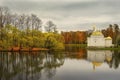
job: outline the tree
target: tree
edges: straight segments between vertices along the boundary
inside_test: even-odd
[[[25,21],[26,21],[25,17],[27,17],[23,14],[21,15],[19,15],[18,21],[18,25],[17,26],[20,30],[24,30],[26,26],[25,25]]]
[[[35,30],[40,30],[41,26],[42,28],[42,23],[41,18],[40,20],[37,16],[36,18],[35,25]]]
[[[106,37],[110,36],[112,39],[114,44],[114,32],[111,24],[110,24],[106,31],[107,35]]]
[[[114,24],[114,27],[116,34],[119,33],[119,28],[118,24]]]
[[[120,45],[120,34],[118,37],[117,35],[116,42],[117,46]]]
[[[118,36],[120,32],[119,33],[119,28],[118,24],[114,24],[113,26],[114,30],[114,36],[113,41],[114,39],[114,44],[118,45],[116,44],[117,42],[116,43],[117,36]]]
[[[48,32],[52,32],[57,29],[56,28],[55,26],[57,26],[51,21],[49,21],[46,23],[45,30]]]
[[[56,25],[54,25],[53,30],[54,33],[58,33]]]
[[[19,23],[19,19],[18,14],[11,14],[11,25],[16,26],[14,27],[18,27],[19,26],[18,21]]]
[[[1,35],[0,40],[4,40],[2,39],[4,31],[3,33],[2,29],[6,24],[8,24],[8,22],[9,18],[8,20],[9,14],[9,9],[6,7],[0,7],[0,37]]]
[[[8,19],[9,15],[9,9],[6,7],[0,7],[0,28],[2,28],[8,23],[9,17]]]
[[[45,47],[49,49],[64,49],[64,44],[63,46],[64,40],[64,38],[59,34],[50,33],[46,33],[45,36],[46,36],[45,41]]]
[[[42,20],[34,14],[29,15],[23,14],[11,14],[9,13],[9,9],[6,7],[0,7],[0,47],[4,48],[5,49],[13,47],[27,47],[25,48],[34,47],[40,47],[53,49],[58,48],[64,48],[63,41],[64,41],[63,37],[59,34],[57,32],[57,28],[55,24],[51,21],[48,21],[46,25],[46,28],[45,28],[48,33],[42,33],[41,30],[42,24]],[[45,44],[47,45],[44,45]]]

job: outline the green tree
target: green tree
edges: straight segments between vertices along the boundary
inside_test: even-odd
[[[44,34],[46,35],[45,46],[46,48],[53,49],[64,49],[64,44],[63,46],[64,41],[63,37],[59,34],[50,33],[46,33],[48,34]]]

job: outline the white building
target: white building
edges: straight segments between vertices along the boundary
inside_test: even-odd
[[[90,47],[111,47],[112,45],[112,38],[110,37],[104,37],[104,36],[101,31],[93,31],[93,32],[90,37],[87,38],[87,46]]]

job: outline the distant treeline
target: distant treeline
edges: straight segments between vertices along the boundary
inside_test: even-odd
[[[88,37],[92,34],[93,30],[89,30],[87,31],[76,31],[72,32],[74,31],[67,32],[63,32],[61,33],[65,40],[65,44],[86,44],[87,42],[87,37]],[[117,24],[112,24],[114,25],[110,24],[106,29],[101,30],[102,34],[103,32],[104,37],[106,37],[110,36],[112,38],[113,44],[117,45],[115,46],[120,45],[120,32],[119,25]]]
[[[63,32],[61,33],[65,40],[65,44],[85,44],[87,39],[87,32],[85,31],[77,31],[75,32],[71,31],[69,32]]]
[[[30,15],[26,14],[17,14],[12,12],[12,14],[8,7],[2,7],[1,5],[0,10],[0,49],[5,49],[13,47],[19,47],[23,48],[24,47],[29,47],[27,48],[31,47],[31,48],[35,47],[39,47],[53,49],[57,48],[58,49],[62,48],[62,49],[64,48],[63,44],[63,40],[64,41],[62,36],[61,35],[57,33],[57,28],[55,24],[51,21],[47,21],[45,25],[41,24],[43,23],[42,21],[37,15],[33,14]],[[45,32],[46,33],[42,33],[42,29],[44,26]]]

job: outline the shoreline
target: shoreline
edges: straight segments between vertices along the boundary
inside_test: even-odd
[[[13,47],[15,48],[12,48],[8,49],[10,48],[6,49],[0,49],[0,52],[28,52],[41,51],[49,51],[49,49],[45,48],[25,48]]]
[[[120,47],[111,47],[113,48],[109,47],[102,47],[104,48],[96,47],[92,48],[94,47],[86,47],[86,49],[91,50],[120,50]]]
[[[58,50],[54,49],[51,50],[46,48],[22,48],[18,47],[14,47],[12,48],[4,49],[0,48],[0,52],[31,52],[38,51],[36,52],[43,51],[59,51],[59,48]],[[87,47],[87,44],[65,44],[65,48],[66,47],[70,48],[69,47],[75,48],[79,48],[84,49],[82,48],[89,50],[120,50],[120,46],[116,47]],[[61,50],[61,49],[60,48],[60,50]]]
[[[84,48],[90,50],[120,50],[120,46],[116,47],[88,47],[87,44],[65,44],[66,47],[75,47]]]

